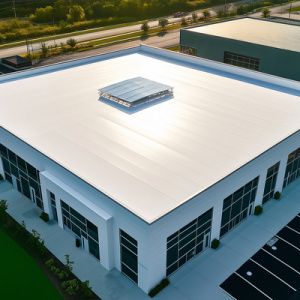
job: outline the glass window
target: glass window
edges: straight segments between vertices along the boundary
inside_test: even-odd
[[[253,70],[259,70],[259,59],[232,53],[228,52],[225,52],[224,55],[224,61],[225,63],[241,67]]]
[[[5,178],[12,184],[12,175],[16,177],[17,181],[17,190],[24,195],[30,199],[31,197],[28,186],[28,171],[26,167],[26,162],[22,158],[18,156],[12,151],[4,146],[5,145],[0,144],[0,152],[4,170],[5,172]],[[30,181],[30,185],[35,189],[37,199],[36,200],[36,205],[42,209],[43,209],[43,203],[41,191],[40,184],[39,176],[37,176],[39,171],[32,167],[35,171],[37,177],[34,182]],[[23,187],[24,184],[24,189]]]
[[[122,273],[129,277],[131,279],[136,283],[138,283],[138,266],[137,245],[137,241],[122,230],[120,230],[120,245],[121,265],[121,269]],[[130,245],[130,248],[134,247],[136,248],[133,252],[125,245]],[[125,241],[125,244],[122,243]]]
[[[98,241],[98,228],[93,224],[89,221],[87,219],[87,224],[88,234],[92,237],[97,241]]]
[[[122,263],[123,263],[129,267],[129,268],[135,272],[137,272],[137,258],[136,254],[133,253],[125,247],[122,247]]]
[[[37,173],[35,168],[28,163],[27,164],[27,168],[29,176],[35,180],[37,180]]]
[[[8,163],[8,160],[7,160],[2,157],[3,167],[4,171],[8,173],[9,175],[11,173],[9,161]]]
[[[7,151],[7,149],[4,145],[0,144],[0,153],[3,157],[8,158]]]
[[[100,260],[99,244],[89,237],[88,239],[89,245],[89,250],[90,254],[91,254],[96,258],[99,260]]]
[[[178,231],[171,235],[167,239],[167,264],[166,275],[168,276],[177,270],[181,266],[196,255],[200,253],[202,250],[203,241],[204,237],[204,233],[209,233],[211,229],[212,215],[212,208],[206,212],[183,227]]]
[[[279,162],[277,163],[268,169],[265,183],[263,199],[262,203],[263,205],[269,201],[274,196],[274,192],[276,184],[279,167]]]
[[[136,273],[135,273],[131,270],[124,264],[122,264],[121,271],[124,274],[132,280],[133,282],[138,283],[138,277]]]
[[[289,154],[286,168],[283,187],[284,188],[289,184],[297,179],[300,175],[300,167],[299,160],[300,146],[298,149],[293,152]]]
[[[251,181],[247,183],[247,184],[240,188],[231,195],[224,199],[223,203],[222,222],[221,220],[220,238],[230,230],[239,224],[242,219],[243,221],[243,212],[248,209],[249,204],[255,200],[256,193],[259,177],[256,177]],[[232,198],[234,200],[231,202],[228,200]]]
[[[8,154],[10,162],[15,163],[13,164],[17,165],[16,157],[15,153],[8,149]]]
[[[125,232],[121,230],[121,235],[131,242],[133,244],[136,246],[137,246],[137,241],[134,239],[129,235]]]
[[[167,265],[169,266],[178,260],[178,244],[174,246],[167,251]]]
[[[62,213],[64,217],[64,223],[69,223],[73,232],[79,237],[83,236],[88,239],[89,243],[89,251],[96,259],[100,260],[99,246],[98,235],[98,228],[92,223],[67,204],[62,200],[61,201]],[[55,195],[50,192],[50,196],[55,198]]]
[[[83,223],[85,223],[85,221],[86,219],[80,214],[75,210],[74,209],[70,207],[70,213]]]
[[[18,166],[23,172],[27,173],[26,166],[26,164],[24,160],[18,156],[17,157]]]

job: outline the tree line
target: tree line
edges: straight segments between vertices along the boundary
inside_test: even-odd
[[[37,23],[56,23],[60,21],[77,22],[83,20],[99,19],[103,18],[118,17],[132,17],[136,19],[141,19],[166,15],[174,13],[178,11],[189,11],[214,5],[223,3],[223,0],[197,0],[193,1],[185,0],[107,0],[56,0],[52,6],[37,8],[29,17],[30,20]]]

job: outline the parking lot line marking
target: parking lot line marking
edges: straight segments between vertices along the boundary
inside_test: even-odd
[[[240,275],[236,272],[234,273],[244,280],[249,284],[252,286],[266,297],[271,300],[274,300],[262,291],[259,289],[254,285],[242,276]]]
[[[287,228],[299,234],[300,234],[300,232],[299,232],[296,230],[292,228],[287,225],[286,226]]]
[[[235,298],[225,290],[220,286],[219,287],[220,289],[233,299],[236,300],[238,299],[236,298]]]
[[[299,251],[300,251],[300,249],[291,243],[287,241],[281,237],[277,235],[275,236],[277,237],[286,243],[293,247]]]
[[[264,251],[282,263],[291,269],[295,272],[299,274],[300,276],[300,272],[296,270],[292,267],[286,263],[275,256],[268,251],[263,248],[260,249]]]
[[[256,261],[251,258],[249,259],[252,261],[260,267],[262,268],[275,277],[279,280],[283,282],[285,284],[290,288],[295,291],[298,291],[290,285],[279,277],[266,268],[260,264],[256,262]]]

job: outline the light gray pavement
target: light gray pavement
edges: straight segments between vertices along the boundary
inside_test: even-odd
[[[222,239],[220,247],[216,250],[208,249],[187,264],[170,277],[170,285],[154,298],[158,300],[227,300],[232,299],[220,289],[219,285],[257,251],[298,213],[300,212],[300,179],[287,187],[283,192],[280,200],[271,200],[265,205],[263,214],[259,216],[251,216]],[[82,280],[89,280],[94,292],[104,300],[145,300],[150,298],[128,279],[115,269],[107,271],[92,257],[82,250],[75,247],[74,238],[66,231],[62,229],[54,222],[44,223],[39,217],[41,211],[25,197],[12,188],[8,182],[2,181],[0,185],[0,199],[7,199],[9,204],[8,213],[14,217],[18,222],[25,221],[28,230],[36,229],[44,240],[47,248],[63,262],[65,261],[64,254],[70,254],[70,258],[75,261],[73,272]]]

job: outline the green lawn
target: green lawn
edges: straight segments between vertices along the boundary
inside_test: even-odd
[[[61,300],[63,299],[55,288],[33,259],[14,241],[1,230],[0,231],[0,287],[1,285],[0,294],[0,299],[11,300],[23,299],[26,300]]]

